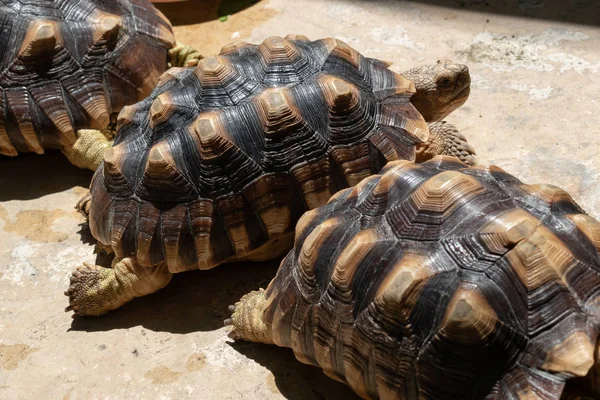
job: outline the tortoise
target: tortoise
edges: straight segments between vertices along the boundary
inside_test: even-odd
[[[600,328],[600,223],[585,213],[566,192],[552,185],[527,185],[496,166],[470,167],[453,157],[437,156],[419,165],[405,160],[389,162],[378,175],[369,176],[357,186],[337,192],[326,205],[305,213],[296,225],[294,249],[288,253],[267,289],[250,292],[229,309],[234,313],[224,324],[233,326],[231,337],[292,348],[298,361],[321,367],[326,375],[347,384],[364,399],[559,399],[567,378],[586,375],[594,361],[594,352]]]
[[[300,35],[267,38],[262,44],[235,43],[224,47],[219,55],[202,59],[195,68],[169,69],[160,79],[157,87],[147,99],[123,109],[118,118],[118,135],[92,179],[89,195],[80,201],[80,207],[89,217],[89,229],[101,246],[115,252],[115,260],[111,269],[93,265],[80,266],[73,274],[67,292],[74,315],[101,315],[138,296],[149,294],[165,286],[174,273],[195,269],[208,269],[229,261],[272,259],[287,252],[292,246],[294,224],[305,210],[325,204],[332,194],[378,171],[389,161],[399,159],[415,160],[417,153],[427,156],[421,147],[434,147],[461,156],[472,157],[471,147],[459,137],[444,138],[456,132],[440,121],[431,126],[436,139],[430,142],[428,128],[421,114],[411,105],[411,96],[418,98],[422,113],[438,120],[466,101],[470,79],[466,66],[444,62],[421,68],[411,81],[389,70],[383,61],[367,58],[340,40],[330,39],[311,41]],[[439,81],[439,88],[416,90],[421,76],[424,82]],[[431,101],[423,101],[429,92]]]
[[[191,65],[199,55],[188,47],[176,46],[170,24],[166,18],[148,0],[40,0],[35,2],[22,0],[3,0],[0,4],[0,26],[4,33],[0,38],[2,72],[0,76],[0,155],[15,156],[19,153],[32,152],[41,154],[50,149],[60,149],[75,166],[93,169],[102,161],[103,151],[110,146],[106,137],[96,130],[108,128],[117,113],[124,107],[146,97],[155,86],[160,75],[167,69],[169,59],[176,65]]]

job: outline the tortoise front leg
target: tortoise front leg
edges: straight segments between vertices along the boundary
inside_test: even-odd
[[[447,155],[456,157],[468,165],[476,165],[475,153],[476,153],[473,147],[469,144],[464,136],[451,124],[441,120],[441,122],[427,123],[430,131],[430,136],[428,141],[420,145],[417,149],[416,162],[422,162],[432,158],[437,155]]]
[[[92,170],[96,170],[102,161],[106,150],[112,146],[112,142],[107,139],[106,134],[99,130],[87,129],[77,131],[78,138],[72,147],[62,149],[62,151],[72,164],[78,167]]]
[[[165,262],[153,267],[144,267],[139,265],[133,260],[129,258],[124,258],[120,261],[114,260],[112,268],[106,268],[96,265],[86,264],[77,268],[72,274],[70,286],[64,294],[69,297],[70,304],[65,311],[74,311],[74,316],[98,316],[120,307],[136,297],[140,297],[154,292],[166,286],[173,276],[168,270]]]
[[[273,341],[270,327],[263,322],[262,316],[266,306],[266,293],[263,288],[257,291],[253,291],[245,295],[234,305],[228,308],[232,313],[231,318],[224,321],[224,325],[233,327],[230,336],[235,339],[239,339],[254,342],[273,344]]]

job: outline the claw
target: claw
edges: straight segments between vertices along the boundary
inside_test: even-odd
[[[465,151],[471,154],[476,154],[476,152],[473,146],[467,142],[465,141],[464,145],[463,143],[464,151]]]
[[[226,319],[223,322],[225,326],[229,326],[233,325],[233,320],[230,318]]]
[[[228,309],[231,312],[235,312],[236,308],[236,306],[234,305],[230,305],[229,304]]]
[[[471,165],[476,165],[476,158],[472,156],[467,156],[464,161],[466,164]]]

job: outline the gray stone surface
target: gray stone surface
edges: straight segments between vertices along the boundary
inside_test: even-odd
[[[318,369],[297,363],[289,350],[246,343],[230,344],[220,323],[226,316],[227,306],[248,290],[265,285],[274,274],[278,263],[226,265],[211,271],[179,274],[167,288],[101,318],[73,320],[63,310],[68,301],[63,295],[70,271],[84,261],[95,262],[92,243],[73,207],[88,185],[91,174],[69,166],[59,153],[0,160],[0,376],[0,398],[139,399],[320,399],[353,398],[350,390],[324,376]],[[397,1],[288,0],[265,0],[220,22],[214,19],[217,6],[201,0],[160,6],[174,22],[179,40],[198,47],[205,55],[213,53],[230,40],[260,41],[269,36],[300,32],[314,39],[335,35],[366,55],[391,61],[396,71],[444,57],[469,64],[473,78],[472,94],[465,106],[449,117],[477,148],[480,162],[498,165],[529,183],[552,183],[565,189],[592,215],[599,218],[600,170],[598,133],[600,124],[600,30],[594,24],[595,2],[581,1],[567,8],[543,0],[510,2],[518,15],[544,15],[548,20],[427,5],[444,1],[409,3]],[[448,1],[452,6],[471,3]],[[475,7],[486,10],[478,0]]]

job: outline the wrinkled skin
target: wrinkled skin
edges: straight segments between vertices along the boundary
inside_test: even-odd
[[[402,75],[413,82],[417,91],[412,97],[411,101],[427,122],[433,122],[440,121],[457,108],[466,102],[470,92],[470,83],[471,81],[468,66],[459,64],[446,60],[441,60],[434,64],[419,66],[404,72]]]

